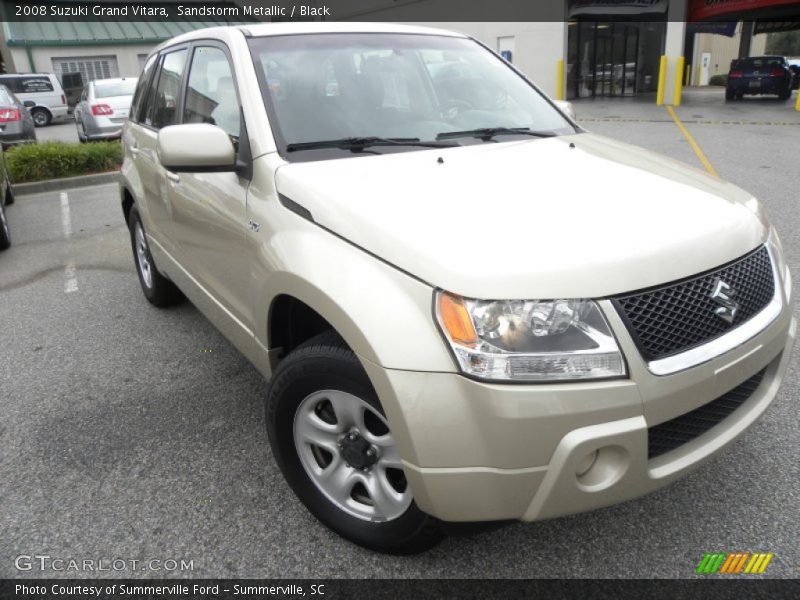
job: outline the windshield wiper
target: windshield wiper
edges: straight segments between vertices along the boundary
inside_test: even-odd
[[[365,148],[375,146],[388,146],[392,145],[413,146],[436,148],[451,147],[458,146],[458,144],[448,143],[442,143],[434,141],[422,141],[418,138],[386,138],[371,136],[367,137],[351,137],[338,139],[307,142],[289,143],[286,148],[287,152],[291,152],[314,149],[331,148],[335,148],[348,149],[354,152],[358,152]]]
[[[473,137],[478,138],[484,141],[488,141],[498,135],[525,135],[544,138],[549,137],[554,137],[556,133],[545,131],[533,131],[525,127],[516,128],[496,127],[490,128],[481,128],[470,130],[448,132],[444,132],[437,134],[436,139],[441,140],[463,137]]]

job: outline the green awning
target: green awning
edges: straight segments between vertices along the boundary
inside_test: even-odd
[[[143,22],[121,21],[75,22],[3,22],[7,42],[9,46],[64,46],[150,44],[161,42],[186,32],[208,27],[245,24],[245,21],[232,21],[219,20],[198,22],[180,21],[157,21]]]

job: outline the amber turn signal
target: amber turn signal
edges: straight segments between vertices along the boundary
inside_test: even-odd
[[[474,346],[477,342],[477,335],[466,307],[462,298],[448,293],[442,293],[438,295],[438,313],[441,324],[451,341],[469,347]]]

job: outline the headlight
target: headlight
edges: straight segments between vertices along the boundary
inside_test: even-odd
[[[548,381],[617,377],[626,375],[624,360],[604,316],[594,301],[579,299],[488,301],[466,299],[440,290],[436,297],[436,314],[438,322],[456,357],[461,369],[465,374],[488,380]]]
[[[790,300],[791,292],[791,276],[787,262],[786,262],[781,243],[776,230],[772,227],[767,242],[768,249],[774,263],[775,270],[782,282],[787,302]]]

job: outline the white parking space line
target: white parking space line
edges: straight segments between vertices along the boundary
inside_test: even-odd
[[[65,279],[64,292],[69,293],[74,292],[78,290],[78,284],[76,276],[76,268],[74,260],[69,260],[65,266]]]
[[[64,274],[64,293],[69,294],[78,290],[78,283],[76,273],[76,264],[74,259],[69,255],[65,263]],[[68,194],[65,192],[61,192],[60,197],[62,224],[64,239],[70,242],[72,233],[71,215],[70,210]]]
[[[61,212],[62,220],[62,227],[65,239],[68,240],[71,238],[72,232],[71,218],[68,195],[66,192],[61,192],[60,195]]]

